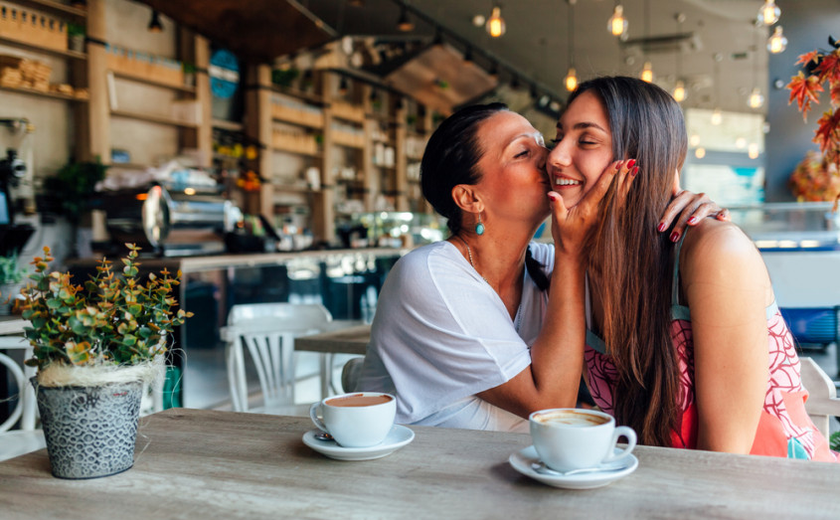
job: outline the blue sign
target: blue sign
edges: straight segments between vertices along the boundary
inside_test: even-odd
[[[209,71],[211,91],[214,97],[222,99],[227,99],[233,96],[237,88],[240,79],[238,60],[229,50],[221,49],[214,52],[210,59]]]

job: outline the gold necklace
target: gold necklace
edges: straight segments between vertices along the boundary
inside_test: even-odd
[[[478,271],[474,264],[474,263],[469,244],[460,236],[456,234],[456,237],[464,244],[467,249],[468,255],[468,259],[470,264],[474,270],[492,289],[493,287],[491,283]],[[520,304],[517,308],[515,315],[514,322],[514,328],[518,334],[520,328],[521,322],[521,301]]]
[[[473,258],[469,244],[459,235],[455,236],[464,244],[467,249],[469,262],[475,271],[486,283],[492,287],[492,284],[479,272],[474,264]]]

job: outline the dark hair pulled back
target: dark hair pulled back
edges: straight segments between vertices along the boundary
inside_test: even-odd
[[[485,152],[478,141],[477,133],[481,123],[497,113],[509,110],[502,102],[464,107],[443,121],[430,138],[421,161],[421,184],[423,195],[439,214],[447,219],[447,224],[452,235],[457,235],[462,228],[462,215],[461,210],[452,197],[452,189],[459,184],[474,185],[482,178],[478,163]],[[532,257],[530,249],[526,253],[526,268],[540,290],[546,290],[550,283],[543,270],[543,266]]]
[[[473,105],[460,109],[443,121],[430,137],[421,162],[421,184],[423,195],[439,214],[447,218],[450,231],[455,236],[462,228],[461,210],[453,200],[452,189],[459,184],[475,185],[482,176],[478,168],[478,163],[484,153],[477,138],[477,133],[481,123],[497,113],[508,110],[507,106],[501,102],[482,105]]]

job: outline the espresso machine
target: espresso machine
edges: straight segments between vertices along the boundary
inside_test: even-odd
[[[99,205],[106,215],[106,228],[113,242],[118,244],[133,243],[141,247],[143,251],[166,257],[217,254],[225,252],[224,234],[233,230],[237,223],[242,217],[241,212],[230,200],[226,200],[217,190],[182,187],[166,187],[159,183],[137,189],[131,189],[102,193],[99,199]]]

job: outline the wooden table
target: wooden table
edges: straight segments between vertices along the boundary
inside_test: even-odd
[[[322,354],[320,361],[321,395],[323,398],[329,395],[330,370],[331,366],[331,355],[339,353],[346,354],[365,355],[370,338],[370,324],[360,324],[356,321],[349,321],[335,320],[328,325],[331,330],[317,334],[299,337],[295,338],[295,350],[300,351],[318,352]]]
[[[739,519],[840,518],[840,464],[834,464],[661,448],[637,447],[639,468],[629,476],[600,489],[573,491],[546,486],[517,473],[506,461],[511,453],[531,444],[527,434],[412,427],[417,436],[412,443],[382,459],[359,462],[345,462],[328,459],[305,446],[300,438],[313,427],[307,418],[173,408],[141,419],[135,466],[122,474],[91,480],[71,481],[52,478],[45,449],[0,464],[0,516],[5,520],[28,519],[116,519],[199,518],[203,520],[245,518],[372,519],[417,519],[465,518],[474,519],[587,518]]]

